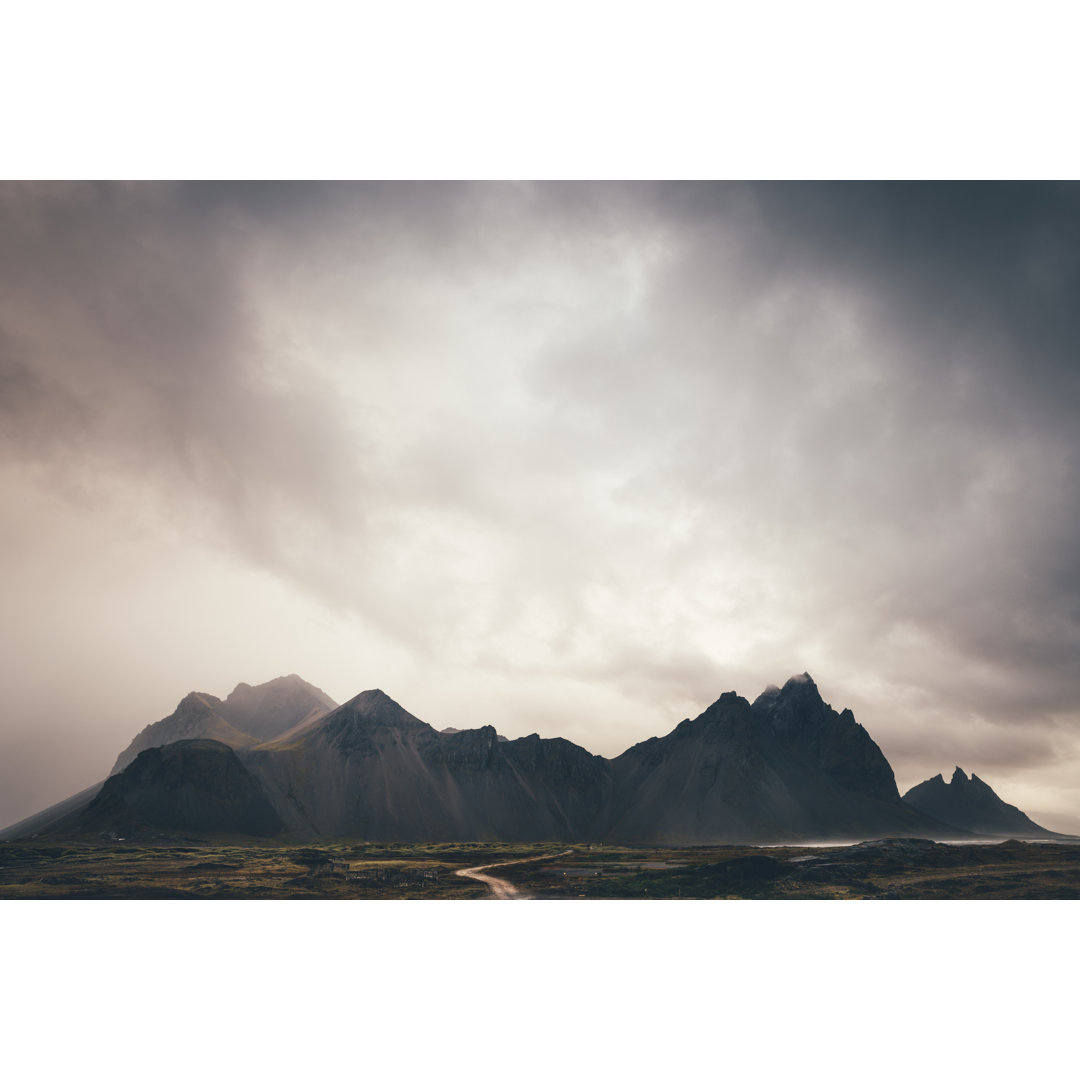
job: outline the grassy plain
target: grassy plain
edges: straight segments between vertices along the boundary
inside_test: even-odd
[[[565,843],[378,844],[349,841],[305,845],[231,838],[138,843],[30,840],[0,843],[0,899],[481,899],[489,895],[485,884],[454,875],[456,869],[542,856],[559,856],[540,862],[524,862],[489,871],[539,899],[1080,899],[1080,844],[1018,843],[950,845],[908,840],[884,841],[850,847],[788,848],[716,847],[667,848],[577,844],[567,856]]]

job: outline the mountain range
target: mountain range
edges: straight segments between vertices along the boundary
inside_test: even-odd
[[[982,834],[1054,837],[1000,799],[982,781],[959,770],[947,786],[939,775],[900,797],[891,768],[880,749],[848,709],[838,712],[822,700],[815,682],[805,673],[768,689],[752,702],[727,692],[694,720],[686,719],[666,735],[640,742],[612,760],[597,756],[564,739],[531,736],[508,740],[491,727],[435,730],[379,690],[367,690],[339,707],[323,692],[294,674],[254,687],[241,683],[224,701],[207,693],[189,693],[170,716],[143,729],[121,753],[107,780],[1,832],[0,838],[79,834],[127,837],[165,833],[358,838],[375,841],[551,840],[671,844],[768,843],[868,839],[889,836],[960,839]]]

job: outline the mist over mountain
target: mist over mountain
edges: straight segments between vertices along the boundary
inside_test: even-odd
[[[45,809],[18,821],[0,830],[0,841],[62,832],[69,828],[74,827],[79,815],[90,803],[103,787],[104,781],[99,781]]]
[[[312,671],[337,702],[379,682],[438,727],[493,724],[506,735],[559,734],[609,758],[699,712],[725,689],[748,696],[807,667],[844,674],[834,697],[868,723],[905,789],[978,747],[970,763],[1063,827],[1076,810],[1080,735],[1080,486],[1075,468],[1080,415],[1080,186],[1074,183],[104,183],[0,184],[0,492],[5,510],[0,569],[7,619],[0,654],[0,822],[26,816],[103,776],[128,740],[191,689],[216,688],[226,702],[240,672]],[[380,678],[353,682],[358,659]]]
[[[118,774],[145,749],[187,739],[209,739],[221,742],[235,749],[250,747],[279,736],[336,708],[336,703],[322,691],[294,674],[274,679],[255,687],[241,682],[224,701],[210,694],[193,692],[185,697],[171,715],[145,728],[118,757],[110,775]]]
[[[337,708],[337,703],[321,690],[306,682],[297,675],[291,674],[254,687],[240,682],[223,704],[223,711],[233,726],[260,741],[277,738]]]
[[[902,798],[906,804],[937,820],[978,834],[1041,837],[1061,836],[1036,824],[1016,807],[1001,800],[990,786],[973,773],[969,779],[958,765],[947,784],[940,774],[911,788]]]
[[[865,839],[886,836],[957,838],[977,832],[1024,836],[1045,832],[975,778],[955,780],[942,804],[939,776],[900,798],[889,762],[848,708],[838,712],[824,701],[807,673],[766,689],[753,703],[729,691],[698,716],[607,760],[565,739],[530,736],[507,741],[492,727],[435,730],[380,690],[367,690],[340,706],[295,674],[257,686],[241,683],[224,701],[209,694],[190,692],[170,716],[144,729],[120,755],[111,778],[3,831],[3,837],[81,832],[111,835],[149,829],[268,836],[284,831],[297,838],[354,837],[377,841],[603,841],[696,844]]]

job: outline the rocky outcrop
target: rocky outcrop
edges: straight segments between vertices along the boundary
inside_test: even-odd
[[[1037,825],[1016,807],[1001,800],[991,787],[973,773],[969,779],[958,765],[948,784],[940,774],[913,787],[902,797],[905,803],[933,819],[982,835],[1013,837],[1036,837],[1053,838],[1059,835]]]

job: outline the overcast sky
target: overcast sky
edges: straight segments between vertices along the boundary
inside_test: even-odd
[[[851,707],[893,764],[901,791],[938,772],[973,771],[1045,826],[1080,829],[1080,187],[1067,185],[349,184],[1,185],[0,196],[0,577],[6,617],[0,630],[0,826],[101,779],[131,737],[195,688],[216,694],[295,671],[340,701],[377,686],[434,727],[494,724],[503,735],[563,736],[607,757],[696,715],[727,689],[749,697],[806,669],[835,708]]]

